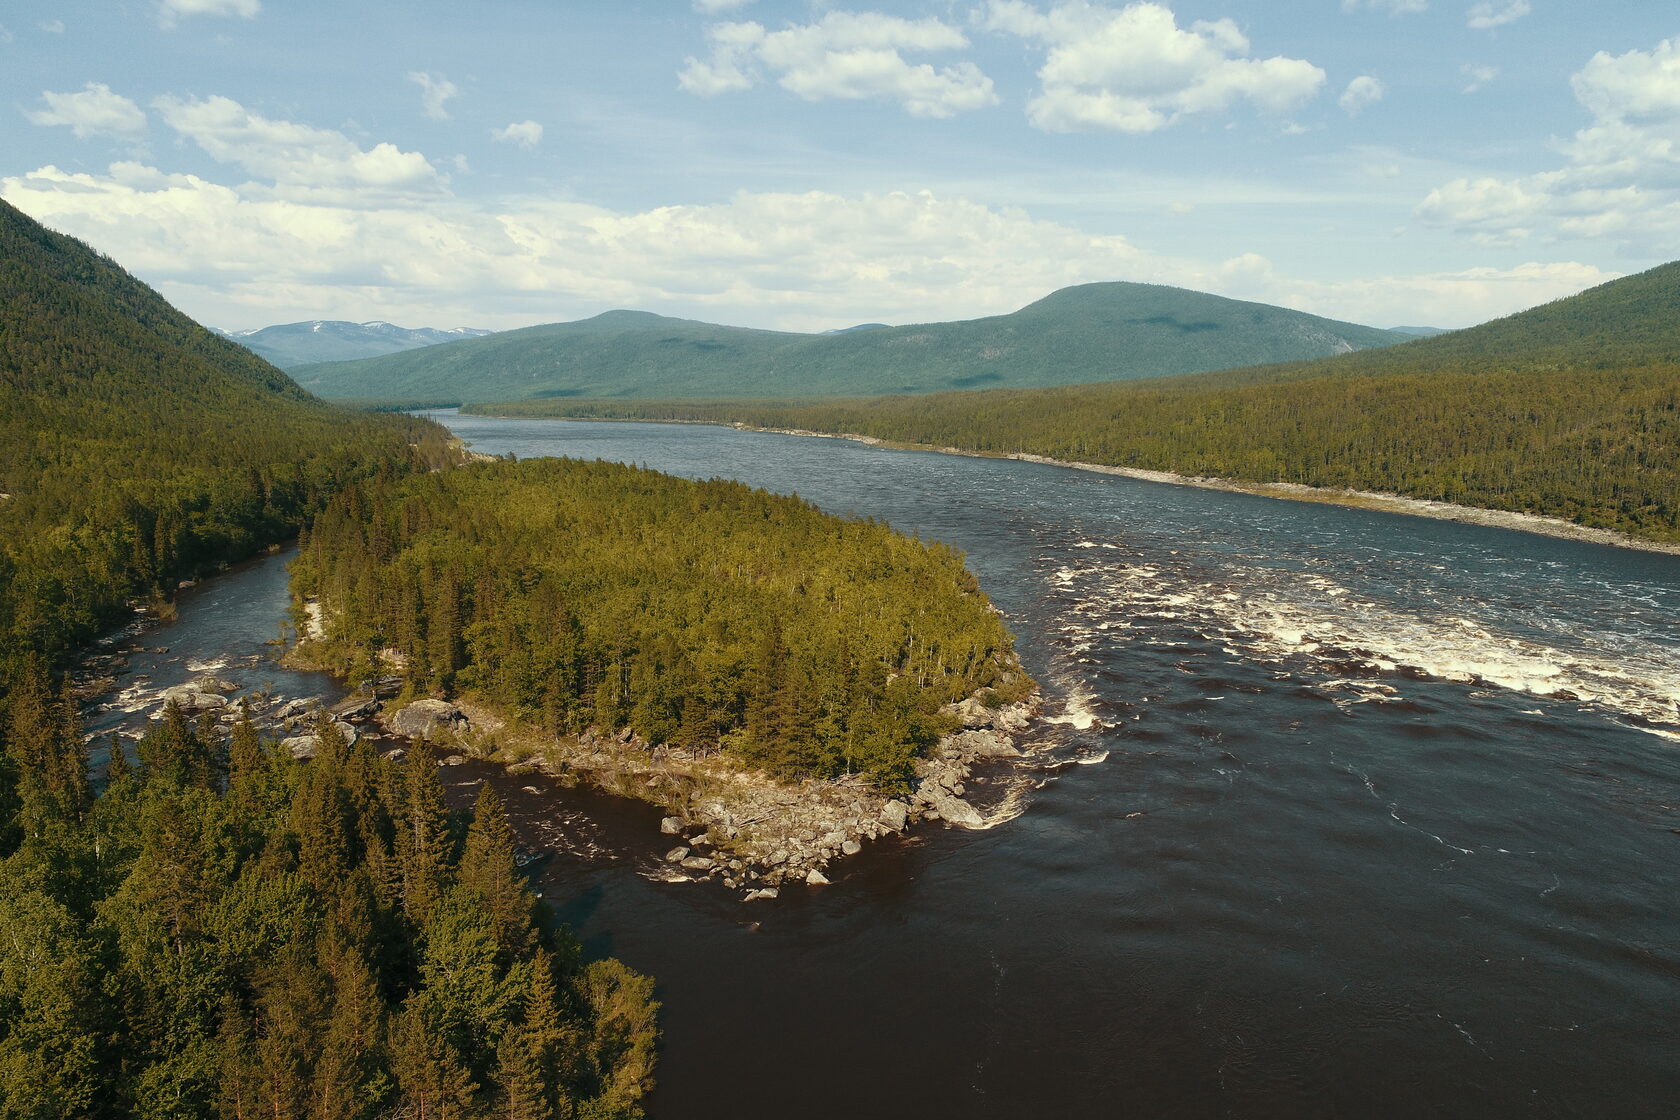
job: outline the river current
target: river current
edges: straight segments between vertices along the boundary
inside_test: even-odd
[[[610,953],[659,979],[666,1044],[649,1110],[655,1120],[781,1117],[1661,1117],[1680,1108],[1680,559],[1476,526],[1172,486],[1037,464],[941,455],[703,426],[503,420],[438,414],[479,452],[618,459],[689,477],[731,477],[959,546],[1019,638],[1018,649],[1049,697],[1026,763],[989,774],[981,798],[995,826],[980,832],[929,826],[834,866],[834,883],[747,905],[719,886],[663,882],[654,809],[469,763],[447,773],[463,803],[485,779],[501,790],[526,844],[551,851],[536,884],[593,953]],[[154,690],[203,665],[295,695],[331,687],[260,659],[285,604],[279,557],[255,564],[184,595],[180,622],[145,639],[171,649],[131,667]]]

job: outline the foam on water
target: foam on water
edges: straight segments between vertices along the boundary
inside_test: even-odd
[[[1076,597],[1063,633],[1076,635],[1075,652],[1089,652],[1093,640],[1108,644],[1129,640],[1125,629],[1144,629],[1136,637],[1150,644],[1171,644],[1173,636],[1146,632],[1185,624],[1239,656],[1264,661],[1310,660],[1334,676],[1319,686],[1354,694],[1338,698],[1338,703],[1355,703],[1395,693],[1357,685],[1347,672],[1388,677],[1414,675],[1582,702],[1657,725],[1680,726],[1680,652],[1673,644],[1626,633],[1596,633],[1583,627],[1523,628],[1491,609],[1485,614],[1460,601],[1448,609],[1402,610],[1370,598],[1328,577],[1309,572],[1232,563],[1209,572],[1136,563],[1107,565],[1060,565],[1053,577],[1057,589]],[[1066,683],[1069,699],[1065,713],[1048,719],[1086,730],[1095,722],[1090,696],[1076,681]]]

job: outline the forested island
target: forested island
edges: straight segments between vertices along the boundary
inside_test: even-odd
[[[408,697],[447,695],[490,708],[507,727],[477,748],[516,763],[534,759],[556,772],[581,771],[611,788],[662,803],[719,850],[765,866],[772,882],[813,870],[848,842],[894,830],[920,810],[938,816],[939,783],[940,747],[1003,754],[1008,744],[973,735],[1015,718],[991,713],[1024,700],[1035,688],[1013,654],[1011,637],[958,554],[940,544],[907,539],[879,522],[828,516],[803,501],[720,480],[693,482],[612,463],[536,460],[485,464],[357,486],[330,503],[309,532],[294,569],[297,594],[320,601],[323,630],[304,653],[354,680],[401,672]],[[826,799],[842,803],[819,832],[840,838],[799,844],[810,810]],[[943,815],[963,820],[971,810],[946,792]],[[772,784],[766,791],[743,779],[754,771]],[[597,743],[618,743],[603,763]],[[735,884],[755,878],[738,866]]]
[[[860,434],[888,441],[993,454],[1033,454],[1060,460],[1210,477],[1371,491],[1553,517],[1658,541],[1680,541],[1680,302],[1680,269],[1677,262],[1487,324],[1405,344],[1315,361],[1121,383],[822,401],[516,401],[466,405],[465,410],[497,415],[736,422],[758,427]]]

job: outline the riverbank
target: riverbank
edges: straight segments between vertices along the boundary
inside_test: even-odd
[[[1284,482],[1264,482],[1193,475],[1061,459],[1024,452],[1004,453],[891,440],[859,433],[841,433],[791,428],[765,427],[730,421],[601,417],[516,417],[521,420],[542,419],[612,423],[656,423],[729,427],[741,431],[850,441],[884,449],[925,451],[962,457],[1008,459],[1168,484],[1287,500],[1328,504],[1526,532],[1555,538],[1679,556],[1680,544],[1654,541],[1618,531],[1586,526],[1560,518],[1451,503],[1385,492],[1323,487]],[[461,415],[508,419],[493,413],[465,413]]]
[[[1036,693],[1025,700],[990,710],[974,698],[944,709],[960,726],[942,738],[931,756],[917,761],[915,789],[897,793],[882,792],[856,776],[792,783],[740,766],[723,756],[646,743],[627,728],[610,735],[593,728],[577,736],[547,736],[469,698],[420,701],[379,711],[376,717],[394,735],[425,734],[442,749],[501,765],[514,775],[540,773],[563,785],[587,784],[608,793],[654,804],[666,813],[660,828],[674,846],[664,855],[668,881],[716,880],[750,900],[775,897],[784,884],[827,884],[826,870],[836,861],[859,853],[865,844],[939,820],[958,828],[985,829],[1013,816],[1013,806],[987,807],[965,799],[969,782],[979,768],[1025,757],[1017,741],[1030,727],[1040,699]]]
[[[1200,476],[1059,459],[1024,452],[991,453],[950,446],[936,446],[892,441],[857,433],[832,433],[798,429],[764,428],[736,422],[727,426],[744,431],[847,440],[889,449],[916,450],[976,458],[1000,458],[1118,476],[1159,483],[1246,494],[1284,500],[1321,503],[1526,532],[1556,538],[1680,556],[1680,544],[1653,541],[1617,531],[1591,527],[1554,517],[1463,505],[1384,492],[1318,487],[1286,482],[1263,482]],[[706,421],[670,421],[677,423],[711,423]]]
[[[674,845],[664,857],[669,881],[716,879],[728,888],[745,890],[747,899],[773,898],[786,883],[828,883],[825,871],[834,861],[859,853],[865,844],[937,819],[956,827],[983,830],[1014,816],[1015,804],[977,805],[966,797],[975,769],[1024,757],[1017,740],[1029,729],[1041,699],[1037,691],[1016,702],[988,708],[976,696],[941,709],[953,728],[927,757],[916,760],[914,785],[903,791],[882,791],[858,776],[792,782],[740,765],[724,754],[646,742],[629,728],[556,736],[526,725],[472,696],[385,702],[377,697],[408,693],[397,676],[382,678],[374,694],[346,700],[328,709],[335,718],[374,719],[391,735],[409,740],[424,736],[445,752],[495,763],[515,774],[541,773],[568,787],[581,784],[659,806],[665,813],[661,827]],[[323,604],[304,602],[299,640],[284,656],[289,667],[328,671],[337,663],[325,635]],[[299,757],[309,754],[309,744],[286,740]],[[401,663],[388,657],[390,667],[401,673]]]

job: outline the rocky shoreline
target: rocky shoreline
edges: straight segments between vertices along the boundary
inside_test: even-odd
[[[421,700],[376,717],[394,734],[425,734],[442,748],[499,764],[516,774],[542,773],[565,785],[584,784],[656,805],[666,812],[660,827],[674,845],[663,856],[669,880],[715,880],[751,900],[775,898],[783,886],[796,883],[824,885],[832,863],[863,850],[862,845],[934,820],[964,828],[989,828],[987,818],[963,796],[975,768],[1022,757],[1016,739],[1030,727],[1039,699],[1034,697],[992,710],[971,699],[944,709],[961,723],[960,729],[942,738],[932,756],[918,761],[915,788],[902,794],[883,794],[858,777],[788,783],[720,757],[642,741],[627,728],[614,735],[596,731],[546,741],[472,701]]]
[[[445,763],[474,758],[502,765],[515,774],[542,773],[565,785],[582,784],[659,806],[665,813],[660,828],[675,844],[664,856],[666,879],[713,879],[753,900],[776,897],[781,887],[790,883],[824,884],[832,862],[860,852],[864,844],[933,820],[970,829],[991,827],[985,815],[964,796],[976,768],[1023,757],[1017,740],[1030,728],[1041,701],[1039,693],[1002,707],[986,708],[976,696],[942,709],[957,725],[926,758],[917,760],[913,788],[899,793],[882,793],[857,776],[792,783],[739,765],[720,754],[646,743],[628,727],[613,733],[594,728],[574,736],[543,735],[466,696],[447,700],[427,698],[387,706],[380,697],[400,691],[401,677],[390,677],[324,711],[352,738],[355,723],[374,719],[389,735],[411,740],[423,736],[443,753]],[[286,657],[293,665],[315,665],[309,642],[322,634],[320,605],[306,602],[302,639]],[[279,724],[295,729],[282,745],[300,759],[313,754],[313,736],[298,712]]]

